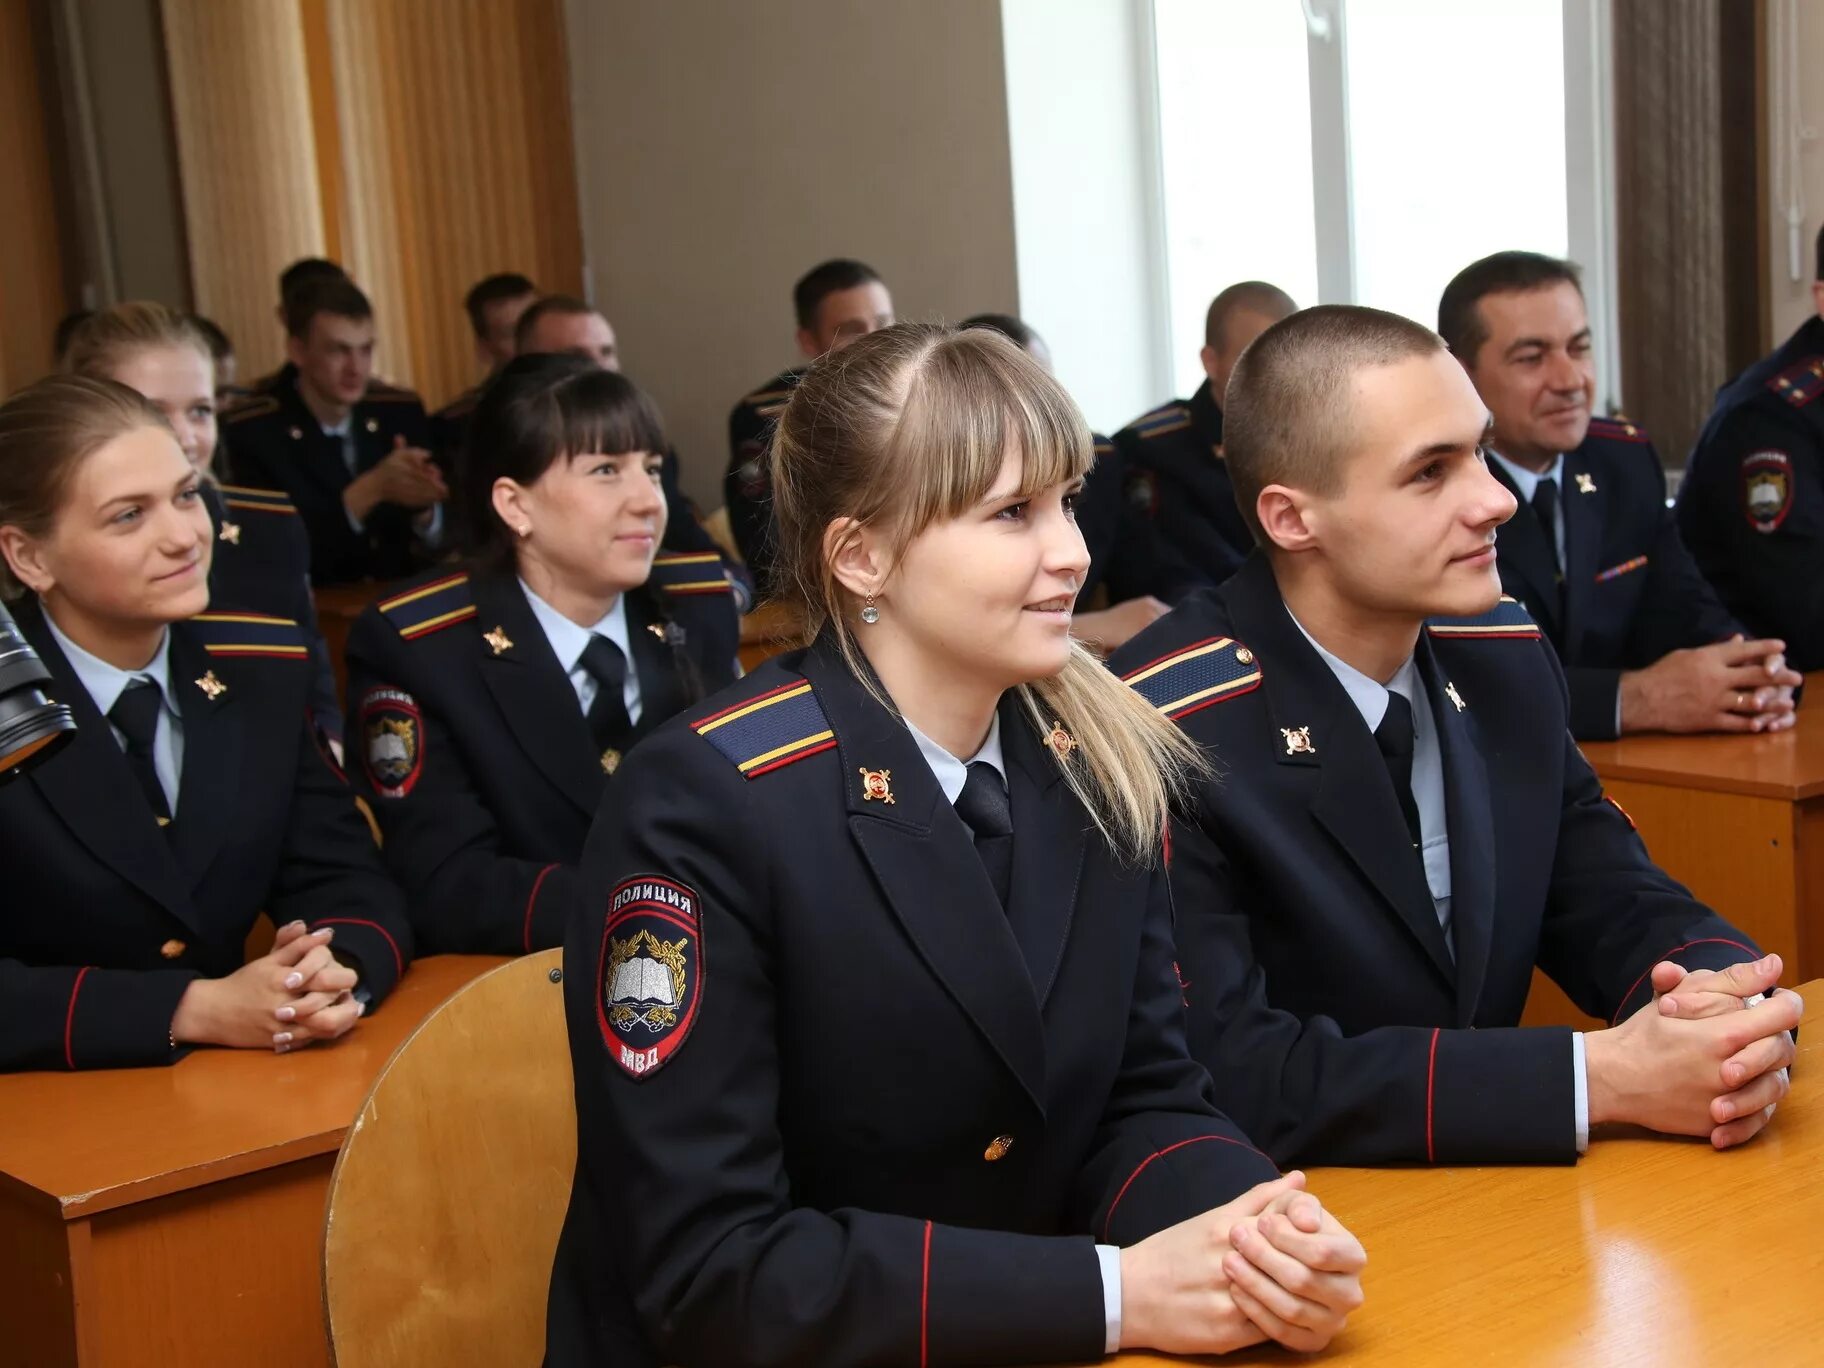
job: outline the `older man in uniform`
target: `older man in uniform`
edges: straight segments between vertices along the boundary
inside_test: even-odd
[[[1206,316],[1205,343],[1199,354],[1206,378],[1189,400],[1176,400],[1149,411],[1115,435],[1114,442],[1127,465],[1128,496],[1155,521],[1165,542],[1204,578],[1219,584],[1239,566],[1252,543],[1236,508],[1232,485],[1223,460],[1223,397],[1236,362],[1243,350],[1269,326],[1293,312],[1297,305],[1282,289],[1258,280],[1233,284],[1214,297]]]
[[[1824,233],[1821,229],[1816,246],[1817,278],[1812,287],[1815,311],[1782,346],[1724,386],[1693,450],[1677,501],[1677,522],[1699,565],[1731,611],[1757,631],[1785,639],[1789,661],[1800,671],[1824,669],[1824,398]]]
[[[723,483],[732,534],[762,594],[768,591],[773,564],[771,491],[767,454],[773,426],[804,372],[803,364],[784,371],[739,401],[730,412],[728,423],[730,455]],[[796,343],[807,363],[860,337],[895,323],[894,305],[886,285],[872,268],[856,260],[837,259],[818,264],[795,284],[793,296],[797,324]]]
[[[1260,548],[1224,586],[1196,593],[1117,654],[1113,667],[1210,754],[1215,765],[1173,826],[1170,872],[1191,1048],[1219,1082],[1219,1104],[1281,1163],[1571,1162],[1604,1122],[1625,1122],[1730,1147],[1758,1133],[1785,1092],[1799,1002],[1772,989],[1782,967],[1658,869],[1569,736],[1563,672],[1523,606],[1501,596],[1494,537],[1517,504],[1482,459],[1488,410],[1436,335],[1404,318],[1368,309],[1327,305],[1294,315],[1263,334],[1241,359],[1228,392],[1228,459],[1243,514]],[[1518,1025],[1536,965],[1607,1030]]]
[[[1555,647],[1569,680],[1571,732],[1581,740],[1611,739],[1624,732],[1778,731],[1794,723],[1792,694],[1801,677],[1784,666],[1782,641],[1750,641],[1697,569],[1666,507],[1664,469],[1645,431],[1633,422],[1592,417],[1596,381],[1591,332],[1577,268],[1570,262],[1530,252],[1504,251],[1475,262],[1449,282],[1439,304],[1439,329],[1490,411],[1489,470],[1516,498],[1519,512],[1501,531],[1498,562],[1503,588],[1525,605]]]
[[[402,577],[426,561],[441,539],[447,486],[430,453],[429,421],[416,394],[373,379],[374,317],[366,296],[346,278],[326,278],[302,288],[287,298],[287,352],[294,374],[274,376],[270,386],[223,417],[238,481],[287,492],[296,506],[310,540],[312,583],[323,585]]]

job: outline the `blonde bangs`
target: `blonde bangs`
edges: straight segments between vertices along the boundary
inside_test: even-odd
[[[897,537],[908,541],[933,524],[958,517],[980,504],[993,490],[1008,452],[1018,452],[1021,462],[1020,495],[1027,496],[1086,475],[1094,458],[1088,426],[1066,391],[1022,349],[998,334],[977,329],[942,337],[909,372],[898,419],[885,445],[883,468],[895,473]]]

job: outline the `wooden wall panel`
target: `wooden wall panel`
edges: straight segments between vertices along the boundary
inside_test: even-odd
[[[41,83],[29,0],[0,0],[0,186],[5,187],[6,209],[0,216],[0,397],[32,381],[52,368],[52,332],[64,309],[63,271],[48,129],[44,114],[51,91]]]
[[[234,338],[243,378],[265,373],[282,361],[282,334],[274,319],[277,271],[299,256],[324,254],[328,248],[312,118],[312,91],[299,0],[163,0],[163,16],[196,308],[219,323]]]
[[[503,270],[523,271],[547,290],[579,291],[582,262],[561,0],[325,0],[336,91],[346,212],[345,264],[372,298],[378,315],[382,374],[419,390],[435,406],[475,380],[472,340],[460,306],[463,293],[480,276]]]

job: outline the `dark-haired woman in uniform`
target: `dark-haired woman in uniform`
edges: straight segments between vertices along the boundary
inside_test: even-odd
[[[780,573],[816,638],[665,726],[630,757],[590,836],[565,945],[565,992],[579,1122],[578,1170],[550,1290],[548,1361],[554,1365],[950,1364],[1077,1361],[1127,1346],[1211,1353],[1271,1338],[1303,1350],[1323,1347],[1359,1300],[1360,1244],[1215,1110],[1208,1076],[1187,1058],[1158,845],[1169,796],[1196,760],[1070,637],[1071,607],[1088,559],[1071,507],[1091,458],[1088,429],[1058,384],[1004,337],[906,324],[874,333],[812,366],[780,418],[772,454]]]
[[[456,478],[469,561],[409,580],[360,616],[349,638],[349,715],[358,779],[384,831],[384,857],[408,897],[420,944],[428,951],[522,953],[558,945],[590,819],[614,794],[610,778],[628,749],[668,717],[734,678],[740,625],[727,578],[716,554],[655,555],[667,522],[659,469],[667,444],[655,406],[630,380],[570,355],[529,355],[512,362],[489,384],[473,415]]]
[[[0,404],[0,542],[19,627],[55,677],[47,691],[73,709],[78,730],[70,744],[0,790],[0,858],[8,877],[0,912],[0,1069],[112,1067],[169,1063],[194,1044],[289,1050],[342,1035],[392,987],[413,953],[401,898],[386,876],[353,796],[308,723],[311,668],[297,623],[264,613],[208,613],[212,530],[193,469],[157,409],[135,391],[110,381],[56,375]],[[243,943],[262,910],[281,928],[273,951],[243,965]]]
[[[90,314],[74,332],[63,365],[70,373],[122,383],[144,395],[164,415],[185,455],[202,477],[198,493],[210,516],[215,541],[209,571],[212,602],[218,610],[230,606],[294,619],[306,634],[313,669],[312,714],[319,732],[338,749],[342,741],[342,714],[328,651],[318,631],[309,582],[309,542],[295,508],[284,491],[218,484],[213,468],[218,450],[217,401],[212,347],[196,321],[158,302],[121,303]]]

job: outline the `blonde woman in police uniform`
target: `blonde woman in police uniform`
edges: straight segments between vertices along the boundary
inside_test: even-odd
[[[592,831],[565,943],[567,1013],[579,1114],[578,1172],[551,1288],[550,1364],[1052,1363],[1134,1346],[1209,1353],[1274,1338],[1303,1350],[1323,1347],[1359,1302],[1360,1244],[1213,1108],[1208,1077],[1186,1057],[1163,878],[1153,871],[1168,795],[1194,762],[1178,739],[1070,640],[1070,608],[1088,558],[1071,509],[1091,457],[1088,428],[1056,382],[1004,337],[899,325],[860,340],[811,367],[782,416],[772,456],[782,578],[817,637],[663,728],[628,759]]]

